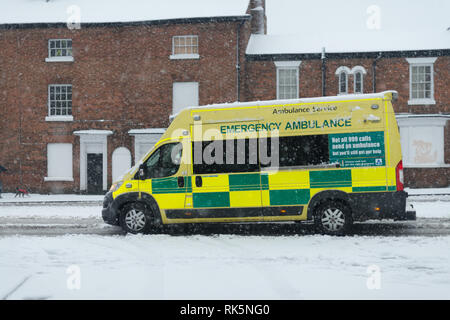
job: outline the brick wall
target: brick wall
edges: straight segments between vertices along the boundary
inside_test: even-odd
[[[172,87],[174,82],[199,82],[199,104],[232,102],[237,100],[236,73],[236,50],[238,22],[214,22],[193,24],[173,24],[154,26],[116,27],[91,27],[72,31],[65,28],[0,30],[0,110],[1,114],[0,143],[0,164],[8,168],[9,172],[1,176],[5,189],[10,191],[17,186],[26,186],[37,191],[79,191],[79,138],[73,135],[73,131],[92,129],[111,130],[115,133],[108,138],[108,182],[111,183],[111,167],[112,153],[117,147],[126,146],[134,157],[134,139],[127,132],[132,129],[167,127],[172,110]],[[73,143],[73,169],[74,183],[43,182],[47,172],[47,143]],[[47,100],[48,84],[73,84],[73,122],[46,122],[45,118],[48,114]],[[171,60],[173,35],[198,35],[200,60]],[[69,38],[73,40],[74,63],[50,63],[44,61],[48,54],[48,39]],[[249,36],[249,21],[240,30],[243,35],[241,57],[243,63],[246,44]]]

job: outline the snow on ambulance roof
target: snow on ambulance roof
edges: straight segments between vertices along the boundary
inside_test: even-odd
[[[267,100],[263,101],[241,102],[218,104],[214,104],[195,107],[189,107],[183,110],[188,110],[192,111],[204,109],[210,109],[214,108],[218,109],[227,108],[246,107],[251,106],[260,106],[291,105],[309,103],[318,103],[323,102],[328,103],[340,101],[359,100],[384,99],[386,94],[392,93],[394,95],[398,96],[398,92],[393,90],[383,91],[384,92],[365,94],[352,94],[333,96],[320,97],[306,98],[292,99],[286,100]],[[174,118],[180,114],[181,112],[179,114],[173,115]]]
[[[50,23],[64,23],[79,10],[82,23],[132,22],[186,18],[224,17],[233,16],[244,16],[249,4],[248,0],[230,0],[224,1],[200,0],[189,1],[183,0],[71,0],[0,0],[0,24]]]

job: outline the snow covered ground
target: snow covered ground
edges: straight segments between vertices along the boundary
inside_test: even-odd
[[[387,233],[371,232],[343,238],[309,234],[279,233],[274,235],[233,233],[217,235],[193,234],[187,235],[183,233],[140,236],[123,235],[101,222],[101,207],[94,202],[86,206],[86,201],[100,201],[102,197],[92,198],[84,196],[31,196],[33,200],[41,199],[42,204],[14,206],[13,201],[27,201],[27,198],[18,200],[6,195],[0,206],[0,299],[288,299],[450,299],[450,236],[436,236],[433,230],[425,236],[416,236],[416,229],[403,233],[394,229]],[[450,202],[437,190],[413,201],[421,224],[425,221],[437,221],[436,228],[447,228],[450,217]],[[86,223],[97,224],[96,228],[114,231],[95,234],[65,235],[64,227]],[[33,228],[42,221],[34,236],[7,233],[10,228]],[[62,233],[49,236],[39,230],[51,230],[60,228]],[[392,228],[393,222],[386,226]]]
[[[294,236],[286,237],[225,235],[221,236],[183,236],[153,235],[149,236],[117,236],[109,237],[87,236],[39,237],[10,237],[0,239],[0,298],[17,299],[450,299],[450,237],[354,237],[338,238],[323,236]]]

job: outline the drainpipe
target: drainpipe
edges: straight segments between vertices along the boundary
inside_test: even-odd
[[[240,59],[240,31],[245,21],[241,21],[238,25],[237,30],[237,35],[236,54],[236,90],[237,90],[236,94],[237,100],[235,101],[239,102],[240,100],[240,84],[241,80],[240,73],[241,68]]]
[[[322,96],[326,96],[326,50],[324,46],[322,49],[321,62],[322,60]]]
[[[373,80],[373,93],[376,93],[376,73],[377,61],[381,59],[382,57],[382,53],[380,52],[373,62],[372,66]]]

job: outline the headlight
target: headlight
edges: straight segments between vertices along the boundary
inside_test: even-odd
[[[110,192],[114,192],[118,190],[123,183],[124,182],[120,182],[113,184],[110,189]]]

